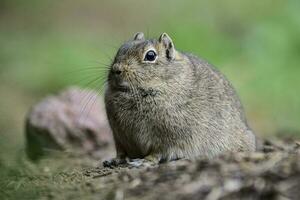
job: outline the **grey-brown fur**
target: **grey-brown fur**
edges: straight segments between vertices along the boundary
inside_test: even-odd
[[[115,140],[117,155],[113,162],[119,162],[126,158],[144,158],[156,161],[166,161],[181,158],[193,158],[199,156],[203,156],[211,158],[224,152],[255,151],[255,136],[248,126],[244,114],[240,101],[229,81],[212,66],[205,61],[193,55],[179,52],[175,50],[173,42],[167,34],[162,34],[159,39],[145,40],[143,33],[137,33],[132,40],[127,42],[121,46],[111,66],[108,78],[108,85],[105,96],[106,109],[110,125],[112,129]],[[158,56],[155,62],[151,63],[143,61],[145,52],[152,48]]]

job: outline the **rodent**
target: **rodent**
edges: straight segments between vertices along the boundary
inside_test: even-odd
[[[191,54],[181,52],[176,50],[172,40],[165,32],[157,39],[145,39],[144,34],[140,32],[135,34],[133,39],[124,43],[119,49],[110,67],[107,80],[108,84],[105,93],[105,102],[108,119],[114,138],[116,150],[116,157],[109,161],[105,161],[104,165],[124,163],[126,158],[132,159],[141,158],[155,162],[169,161],[182,158],[206,157],[211,158],[226,152],[255,151],[255,135],[248,125],[245,116],[241,103],[234,89],[230,83],[220,72],[207,62]]]

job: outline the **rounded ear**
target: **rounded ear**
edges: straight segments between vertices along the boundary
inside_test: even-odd
[[[144,33],[140,32],[137,32],[134,36],[134,40],[145,40]]]
[[[176,51],[172,40],[167,33],[163,33],[159,38],[159,43],[161,43],[163,47],[164,47],[166,51],[166,55],[168,59],[172,60],[175,59],[176,55]]]

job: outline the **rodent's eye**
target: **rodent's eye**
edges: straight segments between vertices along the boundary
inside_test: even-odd
[[[150,61],[151,62],[155,61],[155,60],[157,56],[156,52],[152,50],[150,50],[145,54],[144,61]]]

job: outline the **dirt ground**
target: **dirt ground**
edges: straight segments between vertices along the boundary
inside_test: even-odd
[[[99,199],[204,199],[210,200],[221,199],[298,199],[300,196],[300,143],[293,141],[272,140],[274,141],[264,141],[262,149],[258,152],[249,154],[243,153],[224,155],[212,160],[202,159],[198,159],[193,161],[187,160],[180,160],[157,166],[123,167],[112,169],[98,167],[84,172],[85,176],[90,177],[90,181],[87,184],[91,191],[90,195]]]
[[[9,179],[3,177],[0,181],[1,186],[0,193],[1,199],[95,199],[100,200],[113,199],[118,200],[127,199],[131,200],[144,199],[203,199],[207,200],[228,199],[274,199],[278,200],[299,199],[300,193],[300,144],[297,140],[285,139],[263,140],[260,150],[254,153],[239,153],[223,155],[211,160],[206,159],[186,160],[180,160],[158,165],[152,165],[141,160],[115,168],[103,168],[100,160],[111,157],[112,147],[110,146],[102,150],[97,159],[84,155],[67,153],[63,155],[49,157],[42,160],[38,163],[25,162],[21,165],[22,171],[10,171],[11,175]]]

